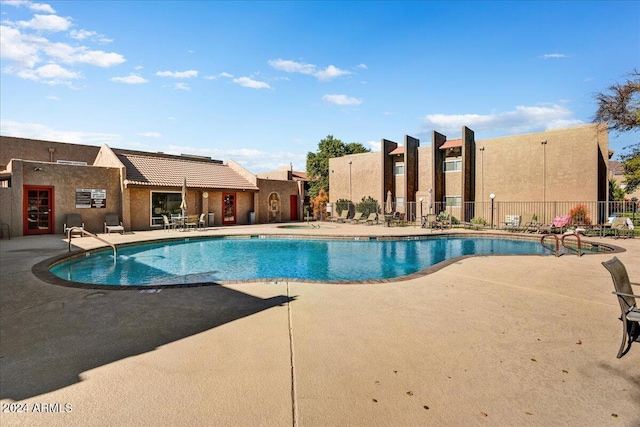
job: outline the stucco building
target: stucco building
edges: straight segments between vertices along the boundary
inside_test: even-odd
[[[544,221],[565,207],[556,203],[588,202],[594,204],[593,211],[598,210],[595,204],[607,201],[608,193],[607,172],[609,155],[607,131],[596,125],[585,125],[542,132],[478,140],[471,129],[463,126],[458,139],[448,139],[446,135],[432,131],[431,145],[422,147],[418,139],[405,135],[403,145],[383,138],[380,152],[358,154],[329,159],[330,183],[330,202],[334,203],[340,199],[347,199],[357,203],[364,197],[373,197],[383,206],[390,193],[394,211],[406,213],[408,218],[420,216],[419,209],[436,213],[443,209],[465,222],[477,216],[485,216],[486,205],[492,202],[490,195],[505,208],[506,203],[540,203],[530,208]],[[592,216],[600,218],[605,212],[594,212]]]
[[[208,225],[222,226],[258,222],[287,222],[301,218],[304,186],[298,181],[282,179],[261,179],[230,159],[227,163],[202,156],[165,154],[112,148],[107,145],[100,147],[0,136],[0,222],[9,225],[12,235],[62,233],[66,214],[80,214],[87,230],[94,233],[103,232],[105,213],[117,213],[127,231],[163,228],[163,216],[180,212],[183,182],[187,183],[187,215],[204,214]]]

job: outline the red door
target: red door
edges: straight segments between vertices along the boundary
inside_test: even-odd
[[[290,218],[293,222],[294,221],[298,220],[298,196],[296,195],[290,195]]]
[[[23,207],[23,235],[52,234],[55,232],[54,227],[54,218],[53,203],[54,187],[25,186],[23,198],[24,202]]]
[[[226,225],[232,224],[236,224],[236,193],[223,193],[222,197],[223,203],[223,214],[222,223]]]

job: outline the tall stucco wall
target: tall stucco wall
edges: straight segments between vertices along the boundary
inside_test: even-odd
[[[359,203],[363,197],[371,197],[375,199],[382,205],[385,202],[379,198],[382,193],[382,172],[380,168],[380,152],[375,153],[362,153],[336,158],[329,159],[329,183],[330,187],[329,196],[329,202],[335,202],[339,199],[348,199],[351,192],[351,201],[355,203]],[[352,162],[351,167],[351,176],[349,173],[349,162]]]
[[[11,229],[12,235],[23,235],[23,190],[25,186],[35,186],[54,187],[54,199],[53,208],[55,233],[62,233],[67,214],[76,213],[80,214],[87,230],[94,233],[103,231],[105,213],[121,213],[121,199],[119,177],[119,170],[115,168],[110,168],[87,166],[75,166],[51,163],[24,161],[13,161],[12,194],[12,218]],[[107,197],[105,208],[76,208],[76,192],[78,188],[87,189],[105,189]]]
[[[598,197],[598,156],[602,146],[608,144],[607,135],[597,132],[596,124],[580,126],[537,133],[480,140],[476,144],[476,201],[489,201],[489,194],[494,193],[498,201],[596,201]]]
[[[291,203],[290,196],[295,194],[298,198],[298,206],[293,207],[298,213],[298,220],[302,219],[301,206],[303,196],[299,192],[299,187],[297,182],[293,181],[262,179],[258,179],[258,185],[260,191],[257,197],[256,218],[256,223],[267,223],[269,220],[269,197],[271,193],[277,193],[280,200],[280,211],[279,220],[283,222],[291,220]]]
[[[44,162],[56,162],[59,160],[67,160],[85,162],[90,166],[96,157],[100,147],[30,139],[0,136],[0,170],[5,169],[11,159],[30,160]]]

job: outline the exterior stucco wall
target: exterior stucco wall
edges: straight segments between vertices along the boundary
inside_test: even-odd
[[[44,162],[56,162],[60,160],[82,161],[92,165],[101,147],[28,139],[0,136],[0,170],[5,169],[11,159],[16,159],[37,161]]]
[[[105,214],[114,212],[120,215],[122,207],[119,180],[119,170],[115,168],[110,168],[87,166],[74,166],[61,164],[13,160],[12,165],[13,174],[11,192],[11,234],[18,236],[23,235],[23,204],[24,200],[23,193],[24,186],[41,186],[54,188],[53,212],[54,218],[54,233],[62,233],[67,214],[76,213],[81,214],[86,230],[95,233],[102,233]],[[76,192],[77,188],[94,189],[105,189],[107,196],[105,208],[76,208]]]
[[[601,144],[608,144],[607,134],[596,132],[596,125],[580,126],[537,133],[480,140],[476,145],[476,151],[483,147],[483,153],[476,152],[476,171],[480,179],[476,183],[476,201],[489,201],[489,194],[496,193],[496,200],[505,201],[598,201],[598,159]]]
[[[304,196],[300,192],[300,187],[297,182],[293,181],[264,179],[258,179],[258,185],[260,191],[256,198],[256,223],[265,223],[269,222],[269,197],[273,192],[278,194],[280,202],[280,207],[279,214],[276,218],[276,221],[283,222],[291,221],[291,196],[296,194],[298,203],[294,208],[298,214],[298,220],[303,220],[303,215],[301,209]]]
[[[361,153],[342,157],[329,159],[329,184],[330,188],[329,197],[329,201],[333,203],[342,198],[348,199],[351,192],[351,201],[355,203],[359,203],[363,197],[371,197],[379,202],[382,207],[385,199],[381,199],[382,189],[382,177],[380,165],[380,153]],[[351,174],[349,174],[349,166],[351,166]],[[352,164],[348,165],[351,160]]]

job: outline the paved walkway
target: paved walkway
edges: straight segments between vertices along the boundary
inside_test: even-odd
[[[622,331],[610,276],[600,263],[612,255],[475,257],[464,259],[432,274],[411,280],[371,285],[332,285],[312,283],[244,283],[222,286],[169,289],[156,292],[90,290],[62,287],[41,282],[30,271],[35,262],[66,252],[68,243],[58,235],[0,240],[0,419],[2,426],[209,426],[368,426],[479,425],[504,426],[640,426],[640,343],[622,359],[616,359]],[[116,243],[162,237],[213,234],[296,234],[371,235],[431,233],[418,227],[387,228],[332,223],[333,229],[291,230],[259,225],[217,228],[202,232],[140,232],[106,237]],[[640,239],[617,240],[593,238],[627,248],[617,256],[625,263],[633,281],[640,281]],[[73,239],[84,248],[97,246],[93,238]],[[28,408],[28,413],[5,412]]]

